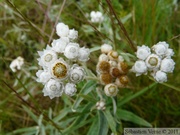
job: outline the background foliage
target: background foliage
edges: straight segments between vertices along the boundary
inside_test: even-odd
[[[97,134],[109,134],[113,132],[120,135],[125,127],[180,127],[180,107],[180,87],[180,63],[179,59],[180,55],[180,40],[179,36],[180,30],[180,2],[176,0],[112,0],[111,3],[118,17],[123,23],[131,39],[136,46],[144,44],[150,47],[160,41],[167,41],[174,50],[175,54],[174,59],[176,63],[174,73],[168,75],[168,82],[163,84],[157,84],[147,76],[136,77],[132,72],[128,74],[131,81],[130,85],[131,89],[121,89],[117,97],[113,99],[106,97],[107,107],[106,111],[97,111],[94,106],[99,99],[95,88],[99,85],[94,81],[83,81],[78,86],[78,90],[79,94],[72,98],[65,96],[51,100],[47,97],[44,97],[42,93],[43,86],[35,81],[35,74],[38,69],[37,58],[38,56],[37,51],[42,49],[53,40],[57,38],[56,34],[52,33],[56,20],[63,22],[71,28],[75,28],[79,33],[78,41],[81,46],[85,46],[96,50],[101,44],[106,43],[112,44],[116,49],[120,53],[124,56],[130,67],[135,60],[135,55],[133,50],[126,41],[123,33],[116,20],[109,10],[109,6],[105,0],[47,0],[0,0],[0,24],[1,28],[0,33],[0,124],[0,134],[70,134],[74,135],[83,134],[93,135]],[[22,56],[25,60],[25,64],[22,70],[15,73],[11,72],[9,65],[12,60],[18,56]],[[91,11],[99,11],[104,14],[105,22],[99,25],[90,23],[88,15]],[[96,74],[95,67],[100,50],[91,52],[91,58],[86,66],[90,69],[88,75]],[[113,101],[117,102],[117,113],[113,114]],[[72,108],[77,111],[72,113]]]

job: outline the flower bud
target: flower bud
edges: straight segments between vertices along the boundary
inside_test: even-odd
[[[170,45],[165,42],[160,42],[158,43],[152,47],[153,51],[158,55],[160,56],[164,56],[166,53],[169,46]]]
[[[124,87],[128,84],[129,80],[127,76],[125,75],[121,75],[123,76],[119,76],[118,79],[117,77],[115,83],[119,88],[123,88]]]
[[[103,44],[101,47],[101,51],[102,53],[106,53],[106,54],[110,52],[111,50],[112,52],[112,46],[108,44]]]
[[[170,59],[166,58],[162,60],[160,68],[162,72],[163,71],[167,73],[172,73],[174,69],[175,63],[172,59]]]
[[[100,73],[108,73],[110,69],[110,65],[109,62],[105,61],[99,61],[97,65],[97,72]]]
[[[102,53],[99,57],[99,61],[108,61],[108,56],[107,55],[103,53],[103,55]]]
[[[151,53],[150,48],[148,46],[142,45],[144,46],[138,46],[137,49],[137,53],[136,51],[137,58],[142,59],[140,60],[145,60]]]
[[[104,89],[104,91],[106,95],[111,97],[112,96],[116,96],[118,92],[118,89],[116,85],[112,83],[108,84],[107,84]]]
[[[147,72],[147,67],[144,61],[140,60],[139,60],[137,61],[136,61],[132,68],[132,71],[136,73],[136,76],[138,76],[142,74],[146,74]]]
[[[67,36],[71,39],[69,40],[73,40],[77,39],[78,35],[78,31],[74,30],[75,29],[70,29],[69,31],[69,35]]]
[[[89,60],[90,50],[87,48],[83,47],[79,49],[78,60],[84,62],[88,61]]]
[[[128,71],[128,65],[124,62],[119,62],[118,64],[118,68],[120,72],[120,74],[126,74]]]
[[[159,71],[156,72],[154,77],[157,82],[162,83],[167,81],[167,74],[166,73],[159,70]]]
[[[103,73],[99,75],[100,80],[101,84],[105,85],[111,83],[112,81],[112,76],[108,73]]]
[[[68,25],[66,25],[63,23],[58,23],[56,26],[56,32],[58,36],[63,37],[67,37],[69,33],[69,29]]]
[[[74,66],[71,68],[69,76],[71,82],[72,81],[73,83],[77,83],[83,80],[85,76],[85,72],[83,68],[78,66],[79,65],[74,64],[76,65],[72,65]]]
[[[117,52],[112,50],[112,52],[111,50],[108,54],[109,59],[112,60],[118,60],[118,53]]]
[[[66,47],[64,53],[65,56],[69,59],[76,59],[78,57],[79,51],[79,44],[75,43],[71,43],[71,41]]]
[[[65,86],[65,91],[64,89],[65,94],[71,96],[75,95],[76,91],[77,93],[76,85],[72,83],[67,83]]]
[[[104,101],[102,99],[100,102],[99,100],[96,104],[97,111],[98,110],[105,110],[106,109],[106,105]]]
[[[49,96],[50,98],[51,99],[55,97],[60,97],[62,95],[64,88],[64,87],[63,83],[53,79],[50,79],[46,84],[43,90],[44,96]]]

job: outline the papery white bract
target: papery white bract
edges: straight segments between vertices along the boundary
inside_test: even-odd
[[[63,83],[53,79],[50,79],[45,85],[44,89],[43,90],[44,96],[49,96],[51,99],[55,97],[60,97],[62,94],[64,90],[64,86]]]
[[[158,42],[157,44],[152,47],[153,51],[158,55],[162,57],[166,55],[165,54],[167,53],[167,50],[169,46],[170,45],[165,42]]]
[[[71,43],[71,41],[66,47],[64,53],[65,56],[69,59],[76,59],[78,57],[79,51],[79,44],[75,43]]]
[[[175,63],[172,59],[165,58],[164,60],[163,58],[160,68],[161,70],[167,73],[172,73],[174,69]]]
[[[167,74],[166,73],[161,71],[162,70],[160,70],[156,72],[154,77],[157,82],[162,83],[167,81]]]
[[[19,56],[11,62],[10,67],[13,72],[16,72],[18,68],[19,71],[20,70],[24,63],[24,58],[23,58],[20,56]]]
[[[65,86],[65,94],[69,95],[70,96],[76,95],[74,94],[77,92],[76,85],[72,83],[67,83]]]
[[[101,23],[104,19],[104,18],[101,12],[97,11],[95,11],[97,12],[93,11],[90,13],[91,21],[91,22],[96,23]]]
[[[36,75],[38,78],[37,77],[37,82],[40,82],[44,84],[50,80],[52,76],[51,76],[50,72],[42,70],[38,70],[38,73],[37,71]]]
[[[140,60],[145,60],[151,53],[150,48],[147,46],[143,45],[141,46],[137,46],[137,53],[136,51],[137,58],[142,59]]]
[[[78,35],[78,31],[74,30],[75,29],[70,29],[69,31],[69,35],[68,36],[70,40],[73,40],[77,39]]]
[[[90,50],[87,48],[83,47],[79,49],[78,60],[84,62],[88,61],[89,60]]]
[[[58,53],[63,53],[66,47],[69,42],[66,42],[68,41],[63,39],[63,38],[59,38],[61,39],[53,40],[52,45],[52,50]]]
[[[102,53],[99,57],[99,61],[108,61],[109,59],[107,55],[103,53],[103,55]]]
[[[71,69],[69,75],[70,81],[74,82],[72,83],[77,83],[83,80],[85,76],[85,72],[83,68],[75,64],[74,64]]]
[[[38,58],[39,64],[40,65],[43,67],[49,67],[53,62],[57,60],[57,56],[56,51],[55,53],[52,49],[51,51],[49,48],[47,49],[42,52],[38,52],[40,56],[39,60]]]
[[[111,50],[112,52],[112,46],[108,44],[104,44],[102,45],[101,46],[101,51],[102,53],[106,53],[106,54],[110,52]]]
[[[132,71],[137,74],[135,75],[138,76],[142,74],[147,74],[147,67],[144,61],[140,60],[138,60],[138,62],[137,60],[132,68]]]
[[[118,89],[116,85],[112,83],[109,84],[108,84],[104,87],[104,91],[106,95],[112,97],[112,96],[116,96],[118,92]]]
[[[67,37],[69,33],[69,29],[68,25],[66,25],[63,23],[58,23],[56,26],[56,32],[58,36],[63,37]]]

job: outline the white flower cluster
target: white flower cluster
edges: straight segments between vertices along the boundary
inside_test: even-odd
[[[171,58],[174,54],[173,50],[170,47],[169,49],[169,44],[168,44],[165,42],[160,42],[156,44],[150,49],[148,46],[142,45],[143,46],[138,46],[137,50],[136,55],[138,59],[135,63],[132,68],[132,71],[136,73],[136,76],[139,76],[143,74],[147,74],[149,70],[150,73],[154,78],[157,82],[162,83],[167,81],[167,73],[172,73],[174,69],[175,63]]]
[[[91,22],[95,23],[99,23],[103,22],[104,18],[101,12],[97,11],[93,11],[90,13],[91,21]]]
[[[13,72],[17,72],[15,71],[20,70],[24,63],[24,58],[23,58],[20,56],[19,56],[11,62],[10,67]]]
[[[63,23],[58,23],[56,27],[56,32],[57,34],[60,38],[56,40],[53,40],[51,48],[48,44],[47,47],[42,51],[38,51],[39,56],[41,56],[36,60],[38,60],[38,64],[42,67],[42,70],[38,70],[36,74],[38,78],[37,77],[37,81],[43,83],[41,84],[45,85],[43,90],[44,96],[49,96],[52,100],[52,98],[61,96],[64,93],[70,96],[72,96],[77,92],[76,85],[78,83],[83,80],[85,76],[85,72],[83,68],[77,64],[76,65],[76,61],[83,62],[89,61],[89,57],[90,53],[89,49],[84,47],[80,47],[78,43],[72,42],[78,37],[78,33],[77,31],[73,29],[69,29],[69,27]]]
[[[118,92],[118,87],[121,88],[126,87],[129,81],[127,76],[128,68],[127,64],[124,61],[123,57],[120,55],[119,55],[117,51],[113,50],[112,46],[108,44],[104,44],[101,46],[101,50],[102,54],[99,56],[99,60],[97,64],[96,71],[97,71],[100,82],[103,85],[105,85],[104,90],[105,94],[108,96],[116,96]]]

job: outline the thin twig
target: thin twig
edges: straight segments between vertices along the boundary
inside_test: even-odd
[[[57,17],[52,31],[50,36],[48,44],[49,42],[49,45],[51,41],[55,31],[55,27],[57,24],[62,11],[65,5],[66,1],[67,0],[63,0],[63,1],[62,5],[60,9]]]
[[[110,0],[106,0],[107,3],[111,12],[115,17],[118,22],[118,24],[120,27],[123,33],[126,38],[126,39],[130,46],[134,51],[136,51],[136,47],[134,45],[127,32],[124,26],[120,20],[117,16],[111,4]]]

